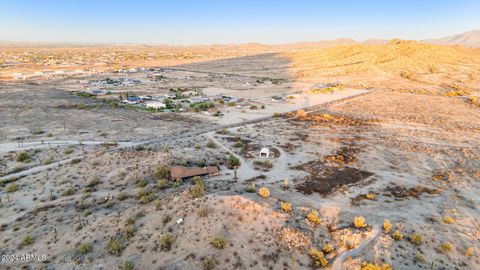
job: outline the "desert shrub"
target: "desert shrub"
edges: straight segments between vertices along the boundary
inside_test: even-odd
[[[131,225],[126,226],[123,230],[122,233],[122,234],[125,240],[127,241],[133,237],[135,233],[135,228]]]
[[[258,194],[260,194],[258,195],[264,198],[266,198],[270,197],[270,193],[269,189],[265,187],[261,187],[259,190]]]
[[[16,156],[16,161],[19,162],[26,162],[30,160],[29,154],[25,151],[23,151],[19,152]]]
[[[129,261],[125,261],[119,266],[120,270],[133,270],[134,268],[133,263]]]
[[[157,167],[155,171],[155,176],[159,179],[167,178],[168,179],[170,175],[170,171],[169,168],[163,165],[161,165]]]
[[[156,199],[154,203],[154,206],[155,210],[161,210],[162,208],[162,202],[158,199]]]
[[[168,251],[170,250],[174,240],[174,237],[170,234],[164,234],[160,239],[160,247],[162,251]]]
[[[274,112],[273,115],[273,117],[280,117],[281,115],[282,114],[278,112]]]
[[[254,183],[253,182],[249,184],[246,189],[246,192],[253,193],[254,193],[256,192],[256,188]]]
[[[240,148],[244,147],[244,143],[240,140],[236,142],[233,146],[236,148]]]
[[[213,270],[215,267],[215,262],[213,258],[209,256],[208,256],[203,259],[203,264],[202,262],[203,268],[205,270]]]
[[[22,246],[26,246],[34,244],[32,243],[34,242],[32,237],[28,235],[25,235],[20,244]]]
[[[215,142],[211,139],[209,139],[206,145],[208,148],[216,148],[217,146]]]
[[[475,255],[475,251],[474,247],[468,247],[465,251],[465,256],[469,257],[473,257],[471,256]]]
[[[81,162],[82,160],[79,158],[74,158],[76,159],[72,159],[70,162],[70,164],[73,164],[71,165],[76,164],[77,164]]]
[[[364,262],[363,262],[360,270],[392,270],[392,267],[390,265],[386,264],[381,265],[372,263]]]
[[[403,237],[402,233],[398,230],[397,230],[393,233],[392,237],[395,239],[393,240],[400,241],[404,238]]]
[[[53,159],[53,158],[52,156],[48,156],[44,158],[42,162],[44,164],[48,164],[52,163]]]
[[[71,196],[75,194],[76,192],[77,191],[73,188],[69,188],[67,189],[63,192],[63,196]]]
[[[255,105],[251,105],[250,108],[250,110],[255,110],[259,108]]]
[[[107,248],[106,246],[107,251],[110,255],[119,256],[121,252],[122,249],[120,244],[118,240],[112,237],[107,243]]]
[[[165,226],[168,222],[170,222],[172,218],[170,217],[172,216],[166,215],[164,217],[163,215],[162,222]]]
[[[283,201],[281,202],[280,203],[280,207],[284,212],[288,212],[287,213],[292,211],[292,203],[284,201]]]
[[[203,196],[205,191],[205,187],[204,183],[200,177],[197,176],[193,178],[193,179],[195,183],[193,187],[191,187],[191,193],[194,198],[199,198]]]
[[[200,217],[204,217],[208,216],[208,215],[210,211],[208,207],[201,207],[198,211],[198,216]]]
[[[138,181],[137,179],[136,185],[137,187],[142,188],[147,186],[148,182],[147,180],[143,179],[139,179]]]
[[[355,216],[353,222],[355,228],[363,228],[367,226],[367,224],[365,222],[365,218],[362,216]]]
[[[222,236],[216,236],[210,243],[212,246],[218,249],[223,249],[225,246],[226,242],[224,237]]]
[[[236,157],[233,155],[231,155],[229,156],[227,161],[230,166],[231,167],[235,167],[240,166],[240,160]]]
[[[286,189],[290,188],[289,187],[289,182],[288,178],[285,178],[284,180],[283,187]]]
[[[307,116],[306,112],[304,111],[306,110],[297,110],[296,115],[296,117],[303,118]]]
[[[168,187],[169,183],[167,179],[163,178],[164,179],[159,179],[156,183],[157,188],[162,189],[164,189]]]
[[[322,252],[326,253],[324,254],[328,254],[332,252],[333,252],[334,249],[332,245],[328,243],[325,243],[322,248]]]
[[[95,176],[96,177],[94,177],[87,183],[86,187],[92,188],[98,185],[99,183],[100,185],[100,181],[99,178]]]
[[[420,246],[423,242],[423,237],[419,234],[413,233],[409,235],[409,241],[414,244],[418,246]]]
[[[418,252],[416,252],[415,257],[415,261],[420,262],[425,262],[425,257],[422,253]]]
[[[366,196],[367,199],[372,200],[376,198],[376,197],[375,193],[371,192],[368,192]]]
[[[127,192],[121,192],[118,194],[118,198],[121,202],[122,201],[128,198],[129,196]]]
[[[446,216],[443,217],[443,222],[447,224],[451,224],[455,222],[455,220],[451,217],[446,215]]]
[[[8,193],[12,193],[16,191],[18,191],[18,185],[14,184],[11,184],[7,186],[6,191]]]
[[[411,80],[414,79],[414,75],[409,71],[402,71],[400,74],[400,75],[402,78]]]
[[[156,198],[155,194],[151,193],[147,193],[149,194],[140,197],[139,200],[141,204],[147,204],[156,199]]]
[[[312,248],[309,253],[310,257],[312,260],[313,266],[316,268],[322,267],[326,267],[328,265],[328,261],[325,259],[324,254],[322,251],[318,251],[316,248]]]
[[[383,228],[386,233],[390,232],[392,226],[391,222],[387,219],[384,219],[383,226]]]
[[[318,214],[319,213],[315,210],[312,210],[307,216],[307,220],[316,225],[320,225],[322,221]]]
[[[130,216],[132,217],[127,218],[126,222],[127,226],[129,225],[133,225],[135,224],[135,220],[136,220],[135,216]]]
[[[92,251],[92,245],[89,243],[81,243],[76,246],[76,250],[77,252],[82,254],[86,254]]]
[[[443,242],[440,247],[442,248],[440,249],[444,252],[449,252],[453,251],[454,248],[452,244],[448,242]]]
[[[75,151],[72,149],[68,148],[66,149],[62,152],[66,155],[73,153]]]

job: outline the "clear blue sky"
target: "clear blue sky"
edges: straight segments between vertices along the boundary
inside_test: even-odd
[[[0,0],[0,40],[24,41],[62,42],[151,43],[174,44],[197,44],[257,42],[274,44],[293,42],[326,40],[345,37],[360,40],[372,38],[386,38],[421,39],[446,36],[480,28],[480,1],[474,0],[319,0],[222,0],[173,0],[169,1],[129,0]]]

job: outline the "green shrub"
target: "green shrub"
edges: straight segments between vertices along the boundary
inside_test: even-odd
[[[18,190],[18,186],[15,184],[9,184],[11,185],[7,186],[6,191],[8,193],[12,193]]]
[[[312,248],[309,254],[312,260],[313,264],[314,267],[317,268],[321,267],[325,267],[328,265],[328,261],[325,259],[324,254],[322,251],[318,251],[316,248]]]
[[[193,180],[195,183],[193,187],[191,189],[191,193],[194,198],[198,198],[204,196],[205,186],[201,178],[197,176],[193,178]]]
[[[134,268],[133,263],[129,261],[125,261],[119,266],[120,270],[133,270]]]
[[[211,139],[209,139],[206,145],[208,148],[216,148],[217,146],[213,140]]]
[[[127,241],[133,237],[135,233],[135,228],[131,225],[126,226],[123,230],[122,233],[122,234],[125,240]]]
[[[214,259],[212,257],[208,256],[203,259],[203,269],[206,270],[212,270],[214,269],[216,264],[215,263]]]
[[[81,243],[77,245],[76,250],[78,252],[82,254],[86,254],[92,251],[92,245],[89,243]]]
[[[167,235],[163,235],[160,239],[160,247],[162,251],[168,251],[170,250],[174,240],[174,237],[170,234],[165,234]]]
[[[32,243],[34,242],[32,237],[28,235],[26,235],[22,240],[20,244],[22,246],[26,246],[34,244]]]
[[[246,189],[246,192],[253,193],[254,193],[256,192],[256,188],[254,183],[253,182],[249,184]]]
[[[210,243],[212,246],[218,249],[223,249],[225,246],[226,242],[224,237],[222,236],[218,236],[214,238]]]
[[[170,171],[169,168],[163,165],[161,165],[156,168],[155,175],[157,178],[158,179],[162,179],[166,178],[168,179],[170,175]]]
[[[107,242],[107,246],[106,248],[108,253],[111,255],[119,256],[121,252],[122,249],[120,244],[118,240],[114,238],[109,238],[111,239]]]
[[[76,192],[77,191],[73,188],[69,188],[67,189],[63,192],[63,196],[71,196],[75,194]]]
[[[169,183],[167,179],[163,178],[164,179],[159,179],[156,183],[157,188],[162,189],[164,189],[168,187]]]
[[[16,161],[19,162],[26,162],[30,160],[29,154],[25,151],[23,151],[19,152],[16,156]]]
[[[235,167],[240,165],[240,160],[236,157],[234,155],[230,155],[227,161],[228,161],[228,163],[231,167]]]

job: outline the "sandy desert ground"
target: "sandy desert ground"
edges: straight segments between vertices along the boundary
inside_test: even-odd
[[[110,76],[105,74],[30,83],[5,81],[0,86],[0,264],[0,269],[314,269],[479,269],[480,205],[480,108],[475,98],[478,94],[478,58],[467,58],[479,52],[469,49],[392,42],[384,47],[356,45],[317,49],[301,55],[294,51],[244,55],[189,63],[178,63],[166,73],[164,82],[147,82],[143,74],[131,74],[146,83],[128,89],[131,93],[161,95],[173,87],[201,88],[206,93],[245,97],[249,106],[265,107],[256,109],[230,107],[218,104],[225,116],[218,118],[199,112],[156,113],[108,105],[99,98],[88,98],[71,94],[68,89],[80,85],[75,81]],[[196,180],[168,181],[168,168],[179,165],[202,167],[215,164],[221,170],[219,175]],[[439,71],[425,74],[420,63],[414,80],[401,72],[412,63],[402,56],[423,52],[414,58],[423,63],[433,47]],[[351,65],[349,71],[339,67],[342,61],[351,63],[393,50],[393,60]],[[332,92],[312,94],[309,90],[334,81],[347,86]],[[282,103],[272,103],[271,95],[296,95]],[[272,155],[269,159],[259,158],[259,151],[266,146]],[[257,83],[264,77],[282,80],[277,84]],[[351,56],[334,61],[333,51]],[[18,259],[26,253],[43,258]]]

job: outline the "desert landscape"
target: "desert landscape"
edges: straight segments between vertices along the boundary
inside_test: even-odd
[[[324,269],[341,270],[480,269],[480,55],[479,30],[466,33],[441,39],[411,40],[398,39],[357,41],[349,39],[269,45],[262,44],[177,46],[169,45],[97,45],[0,42],[0,269]]]

